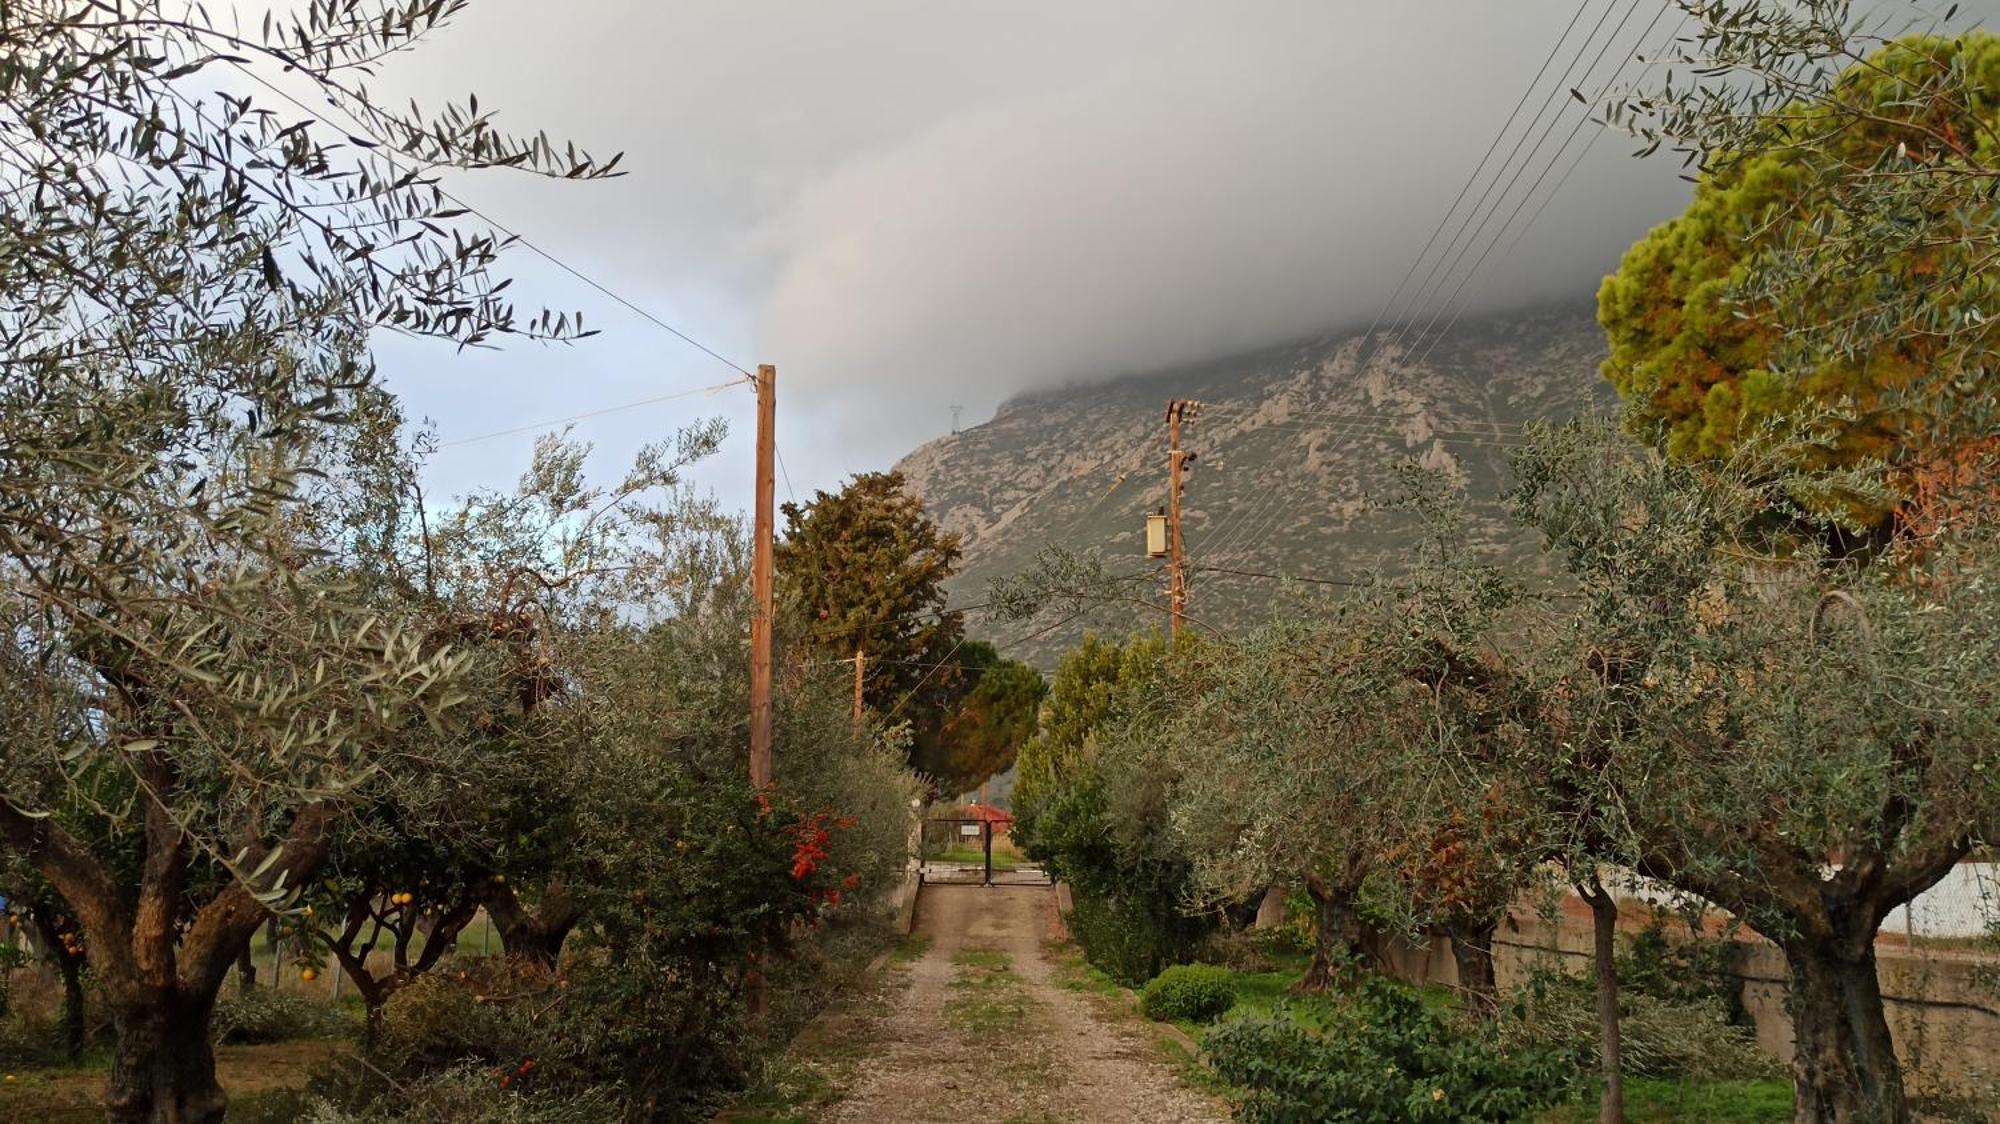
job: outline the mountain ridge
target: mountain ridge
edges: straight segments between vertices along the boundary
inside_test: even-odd
[[[1363,332],[1336,333],[1164,371],[1018,395],[983,423],[920,445],[895,466],[936,519],[961,537],[964,564],[949,586],[954,605],[983,603],[988,581],[1026,569],[1045,544],[1102,554],[1110,571],[1133,576],[1137,597],[1162,608],[1119,601],[1065,622],[1052,615],[1013,625],[973,615],[968,630],[1046,668],[1087,630],[1119,636],[1163,622],[1164,578],[1143,554],[1143,516],[1166,503],[1165,402],[1175,396],[1203,404],[1183,432],[1183,447],[1197,454],[1184,494],[1184,526],[1191,571],[1191,618],[1218,630],[1244,627],[1266,615],[1282,584],[1273,574],[1338,582],[1380,567],[1392,569],[1411,536],[1410,516],[1384,509],[1396,493],[1397,467],[1410,461],[1439,470],[1466,490],[1469,540],[1478,551],[1521,568],[1544,569],[1536,544],[1498,506],[1508,479],[1504,455],[1528,420],[1563,420],[1616,400],[1597,370],[1607,350],[1588,308],[1558,305],[1461,322],[1418,360],[1394,345],[1372,347],[1363,363]]]

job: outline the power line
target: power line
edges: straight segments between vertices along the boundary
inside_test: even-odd
[[[786,486],[788,498],[796,506],[797,500],[781,449],[774,439],[773,444],[773,450],[776,456],[781,475]]]
[[[1428,429],[1420,437],[1400,428],[1357,420],[1345,421],[1334,420],[1322,423],[1309,421],[1270,423],[1266,428],[1273,431],[1304,436],[1326,434],[1410,441],[1439,441],[1444,443],[1515,447],[1526,444],[1527,432],[1475,431],[1439,427]]]
[[[834,628],[810,628],[806,630],[806,638],[815,640],[845,635],[880,628],[886,628],[909,623],[927,617],[940,617],[968,613],[990,607],[993,602],[982,602],[970,605],[921,610],[899,616]]]
[[[962,633],[957,641],[947,653],[943,660],[931,668],[906,692],[892,709],[884,717],[885,721],[894,718],[910,700],[936,672],[939,667],[944,667],[967,641],[968,637]]]
[[[1226,557],[1228,552],[1247,540],[1245,536],[1251,527],[1261,525],[1270,511],[1277,510],[1284,501],[1282,488],[1274,487],[1269,489],[1234,520],[1226,522],[1225,528],[1219,528],[1215,537],[1215,542],[1202,552],[1201,557],[1216,558]]]
[[[1459,261],[1463,260],[1464,248],[1460,243],[1477,218],[1483,227],[1485,219],[1480,216],[1493,192],[1521,152],[1536,125],[1549,115],[1551,106],[1555,104],[1575,67],[1587,51],[1615,7],[1615,2],[1607,6],[1582,41],[1552,88],[1527,124],[1503,163],[1499,166],[1473,206],[1461,221],[1438,258],[1425,273],[1424,279],[1414,294],[1408,308],[1413,312],[1422,305],[1443,268],[1446,278],[1456,269]],[[1415,324],[1414,317],[1406,321],[1400,317],[1390,331],[1387,346],[1401,346],[1407,338],[1409,328]],[[1633,0],[1627,11],[1627,20],[1636,8],[1640,0]],[[1492,209],[1497,210],[1500,201],[1495,201]],[[1472,240],[1477,241],[1477,232],[1472,235]],[[1553,120],[1561,118],[1559,110]],[[1613,40],[1607,37],[1607,45]],[[1510,180],[1508,190],[1513,186]]]
[[[1271,505],[1280,502],[1282,489],[1274,487],[1269,489],[1241,511],[1226,518],[1213,534],[1213,541],[1200,551],[1200,556],[1216,558],[1224,557],[1227,550],[1242,537],[1249,527],[1261,520]]]
[[[1261,505],[1239,530],[1237,535],[1228,548],[1241,557],[1267,537],[1285,513],[1289,500],[1282,488],[1272,488]],[[1341,438],[1362,435],[1364,423],[1357,421],[1348,424],[1344,429],[1329,431],[1324,428],[1316,431],[1332,438]],[[1219,560],[1230,555],[1219,545],[1210,557]]]
[[[1117,476],[1109,487],[1102,492],[1094,502],[1081,513],[1069,521],[1062,533],[1066,537],[1076,531],[1081,525],[1101,508],[1106,500],[1126,483],[1136,469],[1129,469]],[[1072,479],[1092,474],[1116,460],[1135,451],[1132,443],[1128,442],[1115,448],[1083,471],[1072,475]],[[1152,434],[1143,432],[1137,443],[1142,447],[1151,443]]]
[[[1452,203],[1441,217],[1417,256],[1406,270],[1395,289],[1362,335],[1361,344],[1364,349],[1383,319],[1396,304],[1408,282],[1428,255],[1445,227],[1485,168],[1492,155],[1510,130],[1515,120],[1589,4],[1592,0],[1582,0],[1558,39],[1554,44],[1478,163],[1462,185]],[[1366,361],[1365,354],[1357,361],[1357,367]]]
[[[734,387],[738,384],[733,381],[603,408],[569,416],[439,443],[435,447],[440,450],[536,430],[541,430],[609,414],[703,394],[711,394]]]
[[[1217,562],[1232,557],[1245,557],[1271,531],[1285,512],[1290,493],[1275,486],[1266,490],[1245,508],[1226,517],[1200,555]],[[1320,409],[1299,412],[1327,419],[1325,424],[1298,419],[1264,422],[1265,426],[1300,436],[1401,438],[1407,440],[1409,435],[1377,420],[1385,415]],[[1478,430],[1459,430],[1448,427],[1435,427],[1426,434],[1424,440],[1501,450],[1522,447],[1526,433],[1510,431],[1517,423],[1493,422],[1470,423],[1494,428]],[[1249,409],[1233,406],[1224,408]]]
[[[1372,577],[1364,579],[1342,578],[1318,578],[1286,573],[1275,573],[1223,568],[1210,566],[1202,568],[1211,572],[1243,577],[1352,588],[1371,588],[1383,584],[1379,577]],[[1533,600],[1579,600],[1583,595],[1573,592],[1551,591],[1524,591],[1521,596]]]
[[[1379,584],[1375,579],[1349,579],[1315,578],[1289,574],[1252,571],[1214,566],[1195,567],[1201,571],[1234,576],[1289,581],[1309,584],[1361,588]]]
[[[1464,258],[1480,241],[1513,192],[1515,186],[1538,159],[1549,138],[1567,110],[1569,99],[1565,97],[1560,107],[1548,119],[1521,163],[1459,251],[1432,296],[1443,291],[1444,283]],[[1414,353],[1436,326],[1472,277],[1476,275],[1514,219],[1546,178],[1560,156],[1560,147],[1501,226],[1440,307],[1435,310],[1411,343],[1407,335],[1399,341],[1406,354]],[[1633,0],[1577,80],[1579,85],[1587,83],[1617,41],[1624,28],[1636,13],[1641,0]],[[1668,9],[1663,5],[1656,13],[1653,20],[1633,44],[1635,50],[1641,47],[1645,38]],[[1586,109],[1572,130],[1571,137],[1590,119]],[[1607,77],[1607,89],[1612,78]]]
[[[1418,414],[1398,414],[1341,409],[1333,407],[1297,407],[1287,416],[1265,419],[1259,424],[1267,426],[1308,424],[1304,419],[1308,417],[1322,417],[1340,421],[1360,421],[1377,423],[1387,426],[1423,420]],[[1492,432],[1514,435],[1524,431],[1531,422],[1510,422],[1493,419],[1474,419],[1436,427],[1440,430],[1467,433]],[[1257,407],[1234,403],[1219,404],[1203,403],[1204,410],[1233,411],[1254,411]]]
[[[749,379],[755,379],[749,370],[578,269],[434,181],[431,185],[441,196],[479,218],[493,228],[623,307]],[[282,89],[242,62],[233,62],[237,70],[304,112],[319,116],[319,112],[292,94]],[[360,132],[368,132],[368,127],[330,97],[327,105],[343,114]]]
[[[1406,440],[1434,440],[1448,443],[1475,444],[1509,447],[1525,444],[1530,434],[1526,429],[1490,429],[1464,428],[1454,425],[1427,425],[1421,435],[1412,434],[1392,422],[1377,421],[1368,416],[1344,415],[1330,411],[1322,413],[1307,411],[1326,420],[1318,421],[1301,418],[1266,421],[1259,428],[1288,433],[1375,437]],[[1512,423],[1490,423],[1497,426]]]
[[[1591,118],[1586,114],[1573,127],[1534,184],[1522,198],[1473,268],[1459,283],[1445,307],[1456,305],[1444,328],[1426,347],[1415,363],[1422,365],[1460,319],[1466,306],[1458,300],[1460,294],[1527,203]],[[1554,187],[1508,244],[1498,260],[1504,262],[1566,185],[1578,167],[1603,135],[1601,131],[1592,136],[1565,170]],[[1601,102],[1623,71],[1626,64],[1622,63],[1605,80],[1596,92],[1595,100]],[[1684,13],[1681,21],[1654,52],[1656,56],[1667,49],[1678,36],[1691,16]],[[1667,10],[1663,7],[1638,37],[1635,45],[1643,49],[1644,41]],[[1644,68],[1641,73],[1652,69],[1656,62]]]

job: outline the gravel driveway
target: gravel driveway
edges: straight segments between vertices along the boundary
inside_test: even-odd
[[[887,1010],[852,1027],[861,1040],[848,1043],[860,1056],[840,1097],[821,1118],[847,1124],[962,1122],[1124,1122],[1220,1124],[1230,1118],[1223,1105],[1182,1085],[1152,1045],[1147,1028],[1100,1011],[1088,995],[1059,985],[1044,947],[1054,928],[1053,893],[1046,887],[929,886],[923,891],[915,924],[930,942],[922,956],[904,970],[905,984],[882,993]]]

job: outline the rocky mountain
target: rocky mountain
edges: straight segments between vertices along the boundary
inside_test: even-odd
[[[1443,470],[1464,486],[1472,514],[1471,535],[1480,550],[1540,572],[1546,567],[1531,538],[1509,523],[1499,501],[1507,480],[1507,452],[1528,420],[1566,418],[1613,399],[1597,370],[1606,348],[1588,309],[1564,307],[1462,322],[1437,347],[1418,357],[1373,344],[1363,368],[1359,333],[1318,339],[1184,368],[1016,398],[981,425],[929,442],[897,465],[937,519],[962,537],[966,560],[952,587],[954,603],[982,603],[990,580],[1026,569],[1046,544],[1102,553],[1108,571],[1131,576],[1131,599],[1106,604],[1070,621],[1050,615],[1024,625],[970,615],[970,632],[1046,667],[1087,629],[1114,635],[1164,624],[1164,566],[1145,555],[1144,517],[1166,503],[1165,404],[1175,396],[1202,404],[1183,432],[1183,447],[1197,454],[1184,495],[1192,618],[1223,631],[1255,622],[1290,597],[1326,596],[1377,567],[1394,567],[1411,540],[1411,516],[1384,507],[1398,495],[1397,467],[1411,461]]]

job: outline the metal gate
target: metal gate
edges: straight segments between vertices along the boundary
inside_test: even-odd
[[[990,885],[1046,885],[1050,880],[1038,865],[1028,864],[1006,866],[996,871],[993,858],[993,822],[985,819],[939,817],[924,819],[919,849],[921,882]]]

